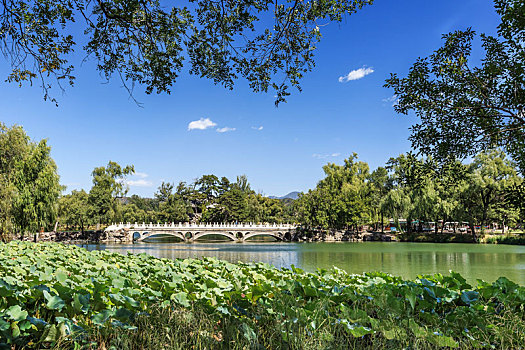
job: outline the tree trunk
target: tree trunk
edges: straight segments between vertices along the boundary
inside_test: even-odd
[[[384,227],[383,220],[384,220],[383,216],[383,212],[381,212],[381,223],[380,221],[381,229],[381,233],[384,233]]]
[[[470,226],[471,231],[474,241],[478,241],[477,240],[474,224],[473,223],[469,223],[469,228]]]
[[[441,229],[441,234],[443,234],[445,224],[446,220],[446,218],[444,218],[443,221]]]

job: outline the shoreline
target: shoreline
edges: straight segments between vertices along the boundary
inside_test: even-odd
[[[306,243],[323,242],[402,242],[425,243],[455,243],[488,244],[525,245],[525,234],[514,234],[500,235],[488,234],[481,237],[479,241],[475,241],[472,235],[447,233],[440,234],[427,234],[415,233],[408,235],[405,233],[395,235],[387,232],[360,232],[336,230],[298,230],[289,242],[302,242]],[[114,236],[108,236],[103,230],[97,231],[71,231],[49,232],[38,233],[25,236],[21,239],[13,238],[17,240],[39,242],[53,242],[75,244],[134,243],[134,241],[128,239],[126,235]]]

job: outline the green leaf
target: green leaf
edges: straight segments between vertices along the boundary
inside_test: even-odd
[[[0,279],[0,297],[5,297],[9,296],[13,294],[14,289],[10,284],[6,282],[2,279]]]
[[[51,310],[56,310],[60,311],[65,305],[65,303],[63,299],[58,296],[51,296],[48,292],[44,290],[43,294],[47,301],[46,307]]]
[[[416,301],[416,296],[414,292],[411,291],[406,294],[406,298],[409,302],[413,310],[415,309]]]
[[[427,334],[426,329],[420,326],[412,319],[410,319],[409,322],[409,327],[410,329],[416,337],[417,338],[421,338],[425,336]]]
[[[28,317],[28,312],[24,310],[23,311],[19,305],[15,305],[13,306],[12,306],[6,310],[6,314],[15,322],[24,320]]]
[[[217,306],[217,311],[218,311],[223,314],[226,315],[230,315],[230,311],[224,306],[219,306],[218,308]]]
[[[61,271],[57,271],[56,275],[56,279],[61,283],[63,283],[68,277],[68,276],[65,272]]]
[[[453,338],[448,336],[433,335],[430,337],[430,341],[440,347],[457,348],[459,347],[459,344]]]
[[[72,304],[75,311],[80,312],[87,314],[89,310],[89,305],[90,295],[88,294],[84,295],[76,294],[73,297],[73,304]]]
[[[102,325],[108,321],[110,317],[114,316],[115,312],[111,310],[106,309],[101,312],[97,314],[92,317],[92,320],[95,325]]]
[[[26,320],[22,321],[18,324],[18,325],[21,331],[23,331],[27,330],[31,328],[31,322],[30,322]]]
[[[115,313],[115,317],[123,321],[128,321],[133,317],[134,313],[131,311],[125,308],[119,308],[121,309],[117,309]]]
[[[222,289],[226,289],[226,288],[230,287],[230,283],[226,281],[222,280],[220,280],[217,282],[217,286]]]
[[[253,329],[245,323],[242,323],[242,329],[243,335],[250,343],[254,343],[257,339],[257,336]]]
[[[479,293],[476,291],[466,291],[461,293],[461,300],[468,305],[469,305],[479,299]]]
[[[51,325],[47,327],[46,328],[43,333],[41,338],[41,342],[47,343],[48,342],[54,342],[57,338],[57,329],[55,325]]]
[[[116,278],[114,279],[113,280],[113,286],[116,288],[120,289],[124,288],[125,282],[125,280],[120,278]]]
[[[12,332],[12,337],[15,338],[19,337],[21,333],[19,328],[15,321],[14,323],[11,324]]]
[[[0,331],[5,331],[9,329],[10,327],[10,323],[7,322],[0,317]]]
[[[318,290],[310,286],[305,286],[307,285],[303,286],[303,289],[306,296],[313,297],[318,296]]]
[[[180,291],[182,292],[175,293],[170,296],[171,300],[174,301],[180,305],[184,306],[185,307],[189,307],[190,305],[190,304],[187,298],[187,293]]]
[[[369,328],[358,325],[355,325],[347,324],[347,328],[352,336],[357,337],[361,337],[374,332]]]

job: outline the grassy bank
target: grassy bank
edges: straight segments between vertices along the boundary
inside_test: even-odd
[[[310,274],[297,269],[277,269],[264,264],[234,264],[214,259],[192,260],[173,260],[159,259],[146,255],[122,255],[105,251],[88,252],[81,248],[53,243],[43,244],[12,242],[0,246],[0,348],[104,348],[124,349],[231,348],[290,348],[294,349],[403,348],[433,349],[438,347],[483,348],[524,348],[525,341],[522,331],[525,327],[525,289],[504,278],[492,283],[479,282],[477,286],[470,286],[459,274],[424,276],[409,282],[380,272],[353,276],[337,269]]]
[[[429,233],[410,233],[412,234],[405,233],[401,233],[397,236],[399,241],[406,242],[416,242],[439,243],[476,243],[473,236],[469,234],[465,234],[457,233],[459,234],[442,233],[444,234],[431,232]]]
[[[522,235],[495,235],[484,237],[483,241],[484,243],[493,244],[499,244],[520,245],[525,245],[525,235],[521,234]]]

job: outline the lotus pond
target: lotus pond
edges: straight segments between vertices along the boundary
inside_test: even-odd
[[[409,280],[379,272],[354,275],[336,268],[308,273],[294,267],[279,269],[263,263],[231,263],[213,258],[193,259],[160,259],[145,254],[127,255],[105,251],[88,251],[79,247],[54,243],[13,242],[0,245],[0,348],[12,349],[25,348],[112,348],[116,349],[165,348],[381,348],[525,348],[525,288],[503,277],[490,284],[479,280],[472,286],[458,273],[428,275]]]

